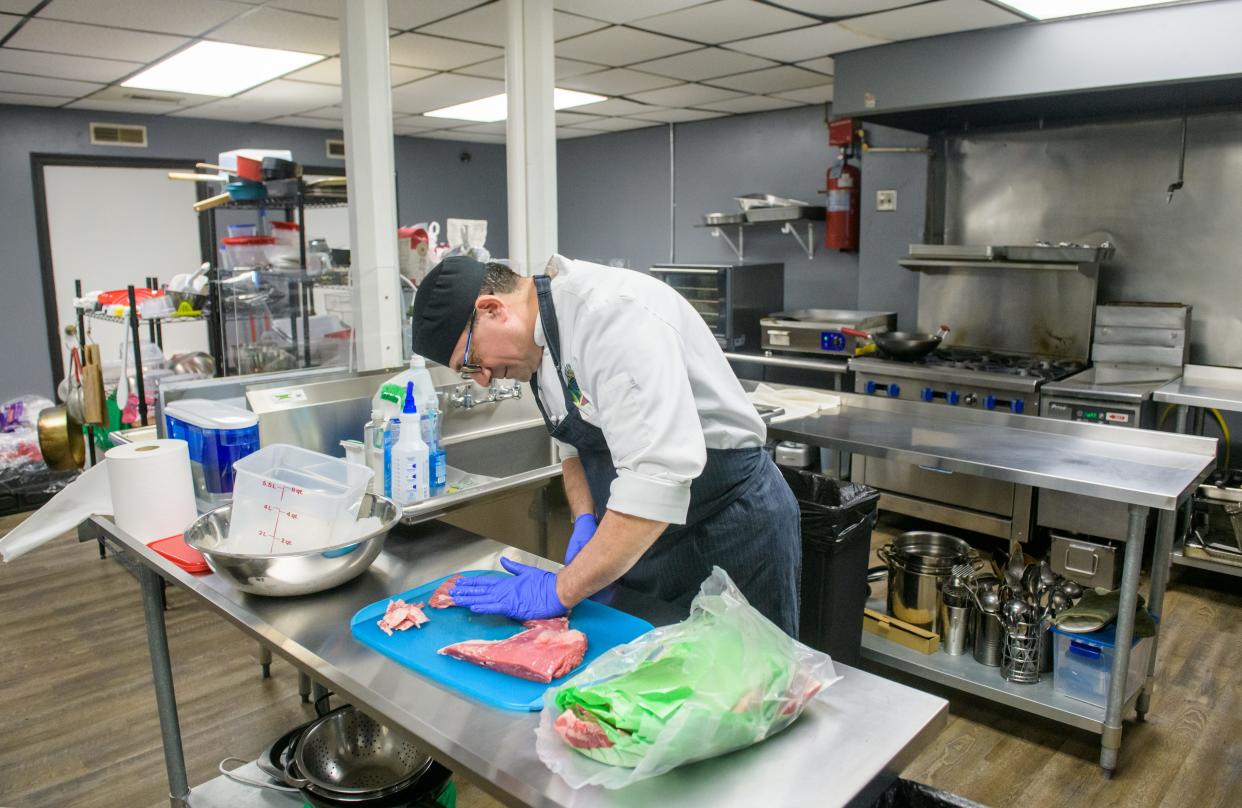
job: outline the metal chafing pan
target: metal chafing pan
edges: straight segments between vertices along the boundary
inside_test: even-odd
[[[704,224],[709,225],[740,224],[746,220],[743,213],[732,213],[715,212],[704,215]]]
[[[1076,245],[1019,245],[994,248],[1010,261],[1021,262],[1084,263],[1100,263],[1112,257],[1114,249],[1109,243],[1098,246]]]
[[[767,207],[753,207],[748,209],[745,214],[747,220],[751,222],[786,221],[813,219],[824,219],[827,210],[821,206],[799,205],[797,206]]]

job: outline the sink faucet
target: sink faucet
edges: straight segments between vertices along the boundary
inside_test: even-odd
[[[474,397],[472,384],[463,384],[455,387],[449,399],[452,405],[463,409],[470,409],[481,404],[496,403],[508,399],[521,399],[521,382],[514,382],[508,387],[503,387],[496,381],[492,381],[488,389],[488,397],[479,400]]]

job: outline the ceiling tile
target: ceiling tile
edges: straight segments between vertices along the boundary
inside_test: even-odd
[[[273,110],[269,116],[296,114],[310,110],[315,110],[328,105],[341,103],[341,89],[335,86],[277,79],[264,84],[233,97],[234,99],[244,101],[259,101],[269,104]]]
[[[672,87],[631,95],[632,100],[663,107],[699,106],[708,102],[740,97],[743,93],[697,84],[685,84]]]
[[[615,117],[613,118],[603,118],[571,127],[601,131],[621,131],[655,126],[659,126],[659,122]]]
[[[341,131],[342,129],[340,122],[332,121],[321,119],[298,116],[286,116],[263,121],[267,124],[282,125],[306,128],[317,128],[321,129]]]
[[[308,117],[339,121],[343,120],[343,109],[341,105],[333,105],[324,108],[309,110],[299,113],[299,117]]]
[[[633,113],[646,112],[652,109],[651,105],[642,104],[627,100],[614,98],[604,101],[572,108],[577,111],[596,116],[610,116],[629,115]]]
[[[714,1],[668,13],[632,21],[633,27],[712,44],[818,24],[819,20],[747,0],[714,0]]]
[[[439,74],[394,88],[392,95],[392,106],[394,111],[413,114],[423,112],[503,93],[505,88],[503,82],[488,79],[450,74]]]
[[[670,55],[694,49],[695,44],[657,34],[617,26],[613,26],[556,43],[556,53],[561,56],[615,66],[620,66]]]
[[[831,57],[822,57],[820,58],[796,63],[800,67],[828,75],[835,75],[835,60]]]
[[[755,56],[713,47],[709,47],[694,51],[638,64],[634,68],[646,72],[678,78],[687,81],[696,81],[774,66],[775,62]]]
[[[826,84],[774,94],[774,97],[795,101],[805,104],[827,103],[833,100],[834,84]]]
[[[704,105],[706,108],[725,112],[738,113],[747,113],[799,106],[799,102],[757,95],[709,103]]]
[[[0,104],[56,107],[73,100],[69,98],[31,94],[0,92]]]
[[[506,141],[504,135],[498,135],[462,132],[458,130],[439,130],[441,131],[417,133],[413,136],[442,140],[495,144],[502,144]]]
[[[435,0],[429,3],[422,0],[389,0],[389,25],[404,30],[411,29],[453,15],[480,5],[491,0]]]
[[[557,81],[561,87],[606,95],[629,95],[633,93],[677,84],[679,80],[625,69],[613,69],[569,78]]]
[[[183,37],[132,31],[32,18],[5,44],[17,48],[64,53],[73,55],[113,58],[121,54],[133,61],[152,62],[190,41]]]
[[[483,123],[470,125],[453,130],[459,132],[467,132],[479,134],[505,135],[507,125],[504,120],[499,122]]]
[[[70,97],[82,97],[102,88],[102,84],[13,73],[0,72],[0,91],[6,92],[35,94]]]
[[[568,59],[554,58],[554,74],[558,81],[565,78],[602,71],[608,68],[600,65]],[[500,79],[505,79],[505,57],[494,59],[461,68],[456,71],[463,74]]]
[[[557,127],[556,131],[556,138],[559,140],[571,139],[598,135],[603,133],[597,131],[578,128]]]
[[[495,4],[471,10],[416,29],[421,33],[504,47],[507,39],[507,14]],[[554,12],[553,23],[553,37],[558,40],[606,27],[607,23],[561,12]]]
[[[39,19],[52,19],[155,32],[193,36],[200,34],[244,12],[253,10],[254,6],[225,0],[195,0],[191,2],[168,2],[164,0],[53,0],[50,4],[39,12]]]
[[[237,98],[227,98],[186,109],[179,110],[169,114],[174,117],[204,118],[249,123],[257,122],[272,117],[274,113],[279,113],[279,110],[273,110],[269,104],[259,101],[244,101]]]
[[[667,123],[674,123],[710,119],[724,116],[726,113],[712,111],[691,109],[665,109],[653,108],[651,112],[635,113],[631,117]]]
[[[282,78],[293,80],[340,86],[341,82],[341,64],[340,59],[334,57],[317,63],[301,70],[288,74]],[[397,86],[414,80],[432,75],[433,71],[396,65],[390,65],[390,79],[392,86]]]
[[[856,33],[841,24],[832,23],[823,25],[733,42],[728,45],[731,49],[788,62],[802,61],[840,52],[882,44],[887,40]]]
[[[33,51],[28,51],[5,47],[0,49],[0,71],[7,71],[59,78],[107,83],[118,80],[143,67],[143,63],[109,60]]]
[[[824,83],[824,75],[792,66],[779,66],[766,69],[718,79],[710,82],[714,85],[755,94],[762,94],[793,90]]]
[[[35,8],[42,0],[0,0],[0,12],[5,12],[22,15],[26,14]]]
[[[597,120],[600,116],[567,111],[555,112],[555,122],[558,127],[562,127]]]
[[[266,5],[277,8],[322,16],[334,19],[339,18],[340,0],[268,0]]]
[[[779,0],[781,5],[789,9],[819,16],[832,18],[859,15],[915,4],[925,0]]]
[[[148,109],[166,111],[213,101],[217,97],[183,93],[178,93],[136,88],[129,88],[118,85],[110,85],[92,94],[88,100],[93,101],[101,101],[146,104]]]
[[[624,23],[644,17],[660,14],[700,3],[704,0],[628,0],[624,3],[613,0],[555,0],[555,7],[562,10],[614,23]]]
[[[392,38],[389,44],[390,62],[401,65],[439,70],[448,70],[503,56],[503,50],[494,47],[444,39],[415,33],[405,33]]]
[[[95,97],[77,100],[65,107],[71,109],[80,109],[107,112],[116,112],[142,114],[162,114],[175,111],[182,107],[178,103],[149,100],[117,100]]]
[[[0,38],[2,38],[10,32],[15,27],[21,18],[14,15],[4,14],[0,13]]]
[[[334,55],[340,52],[338,24],[335,20],[320,17],[263,7],[243,17],[231,21],[211,32],[207,38],[215,40],[260,47],[267,47],[319,54]]]
[[[982,0],[939,0],[925,4],[851,19],[847,24],[850,29],[867,35],[890,40],[899,40],[940,35],[956,32],[1023,22],[1023,18]]]
[[[400,126],[402,129],[424,131],[438,129],[442,129],[453,124],[453,120],[434,118],[430,118],[419,115],[401,116],[394,121],[394,126]]]

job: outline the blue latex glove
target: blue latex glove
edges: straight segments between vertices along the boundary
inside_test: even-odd
[[[465,607],[476,613],[504,615],[516,620],[540,619],[561,616],[568,611],[556,595],[556,574],[501,557],[500,564],[513,576],[464,576],[450,592],[455,605]]]
[[[569,565],[582,549],[591,539],[596,531],[598,525],[595,515],[588,513],[575,518],[573,531],[569,540],[564,560],[565,565]]]

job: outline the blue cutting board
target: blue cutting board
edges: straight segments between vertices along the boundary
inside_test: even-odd
[[[475,614],[464,608],[433,609],[427,606],[423,609],[431,621],[421,627],[395,632],[390,638],[377,625],[391,599],[399,598],[408,603],[427,602],[434,591],[449,575],[376,602],[360,610],[350,621],[352,635],[363,644],[437,682],[465,693],[487,704],[504,709],[527,711],[541,711],[546,689],[557,685],[612,647],[630,641],[653,628],[649,622],[588,599],[577,605],[570,616],[570,627],[587,635],[588,647],[582,664],[565,676],[546,684],[526,680],[436,653],[443,647],[466,640],[500,640],[523,631],[519,622],[500,616]],[[479,570],[467,570],[452,575],[504,575],[508,573]]]

